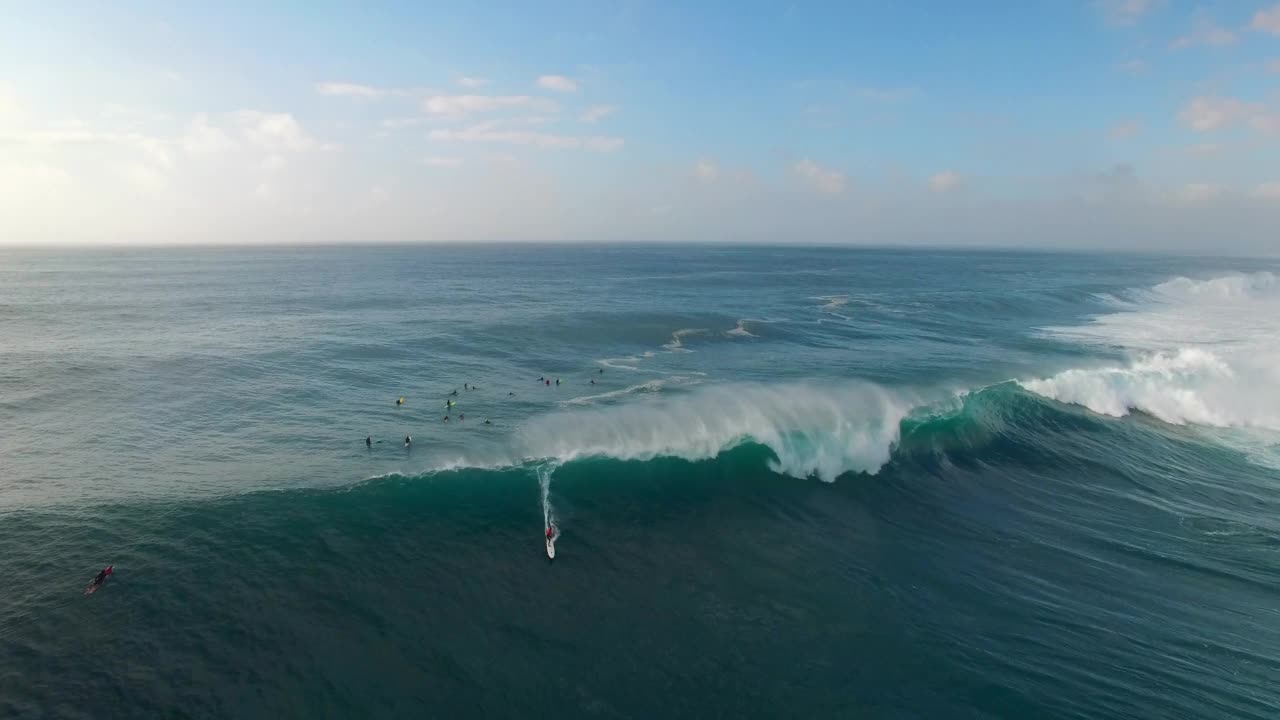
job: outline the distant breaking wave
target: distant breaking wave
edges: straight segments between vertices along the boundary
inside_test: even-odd
[[[1019,381],[1024,388],[1054,400],[1080,405],[1107,416],[1123,416],[1136,409],[1172,424],[1192,424],[1223,428],[1250,428],[1280,431],[1280,285],[1275,274],[1265,272],[1197,280],[1180,277],[1116,300],[1117,312],[1101,315],[1081,327],[1047,328],[1048,335],[1075,342],[1123,349],[1130,359],[1124,363],[1066,370],[1053,376]]]

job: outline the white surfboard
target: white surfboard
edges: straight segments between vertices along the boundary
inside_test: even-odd
[[[554,536],[546,539],[546,548],[547,554],[550,559],[554,559],[555,557]]]

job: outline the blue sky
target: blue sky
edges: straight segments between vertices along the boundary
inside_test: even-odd
[[[908,243],[1274,252],[1280,243],[1280,6],[1267,0],[1193,4],[1174,0],[1060,0],[1043,2],[619,3],[131,3],[47,2],[10,6],[0,30],[0,242],[24,244],[107,242],[708,241],[895,244]]]

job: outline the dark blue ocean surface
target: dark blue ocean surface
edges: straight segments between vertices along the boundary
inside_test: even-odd
[[[1274,261],[1108,255],[755,248],[485,246],[481,247],[0,251],[0,717],[482,717],[1273,718],[1280,716],[1280,269]],[[117,572],[97,594],[82,594],[90,577],[113,562]],[[557,527],[556,560],[548,562],[542,536],[547,522]]]

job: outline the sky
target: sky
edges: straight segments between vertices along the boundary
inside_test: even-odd
[[[1069,0],[762,2],[301,2],[73,2],[5,3],[0,30],[0,244],[476,242],[712,242],[893,245],[906,244],[1280,254],[1280,4],[1272,0]]]

